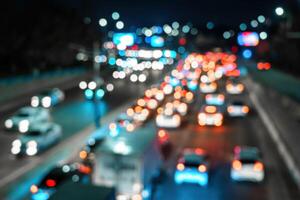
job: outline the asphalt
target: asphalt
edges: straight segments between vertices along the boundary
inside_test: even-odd
[[[35,181],[37,177],[40,177],[45,170],[43,170],[47,165],[47,163],[51,163],[58,158],[48,156],[47,151],[60,147],[59,144],[40,154],[34,157],[25,157],[17,158],[11,155],[10,152],[11,142],[17,137],[16,133],[4,131],[3,123],[6,118],[14,112],[10,112],[0,117],[0,167],[0,175],[3,179],[8,178],[12,180],[6,184],[1,186],[0,191],[0,197],[11,199],[19,199],[28,193],[28,187],[20,192],[18,191],[22,184]],[[77,133],[89,126],[93,126],[94,122],[94,115],[93,104],[83,98],[83,95],[79,88],[73,88],[75,89],[68,90],[66,94],[66,100],[61,104],[51,109],[52,120],[62,126],[63,132],[63,140],[74,137],[76,133]],[[170,69],[166,68],[163,73],[156,71],[152,72],[148,81],[142,84],[125,82],[120,80],[108,80],[113,83],[116,89],[111,93],[106,95],[99,105],[98,105],[102,115],[104,116],[116,109],[125,102],[135,99],[143,93],[146,88],[160,79],[162,74],[166,73]],[[60,152],[67,155],[64,156],[70,156],[71,152]],[[44,167],[33,166],[34,163],[42,165]],[[16,177],[11,177],[12,174],[17,174]],[[22,173],[15,173],[22,170]],[[77,144],[69,144],[72,145],[79,145]]]

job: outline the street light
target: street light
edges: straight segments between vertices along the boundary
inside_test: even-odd
[[[121,21],[117,21],[116,26],[117,30],[118,28],[119,30],[124,28],[124,23]]]
[[[275,10],[276,15],[281,16],[284,14],[284,9],[281,7],[277,7]]]
[[[101,18],[100,20],[99,18],[99,24],[101,27],[105,27],[107,24],[107,20],[105,18]]]

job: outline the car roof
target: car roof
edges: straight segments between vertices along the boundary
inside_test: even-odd
[[[51,122],[42,122],[38,123],[35,123],[30,126],[30,130],[33,131],[38,131],[43,132],[47,130],[49,128],[54,126],[55,124]]]
[[[236,157],[240,159],[252,159],[257,160],[255,159],[260,159],[260,150],[259,152],[258,148],[249,146],[241,146],[243,147],[238,146],[236,148],[235,146],[234,152]]]

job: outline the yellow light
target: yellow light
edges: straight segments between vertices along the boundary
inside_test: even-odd
[[[178,165],[177,163],[177,168],[179,171],[183,171],[185,167],[183,163],[179,163]]]
[[[87,157],[87,152],[83,150],[84,151],[80,151],[79,156],[81,159],[86,159]]]
[[[38,187],[36,185],[32,185],[30,188],[31,193],[34,194],[38,192]]]
[[[201,164],[203,165],[199,165],[198,170],[203,173],[204,171],[205,173],[207,169],[205,165]]]
[[[206,112],[209,113],[215,113],[217,110],[218,109],[214,106],[206,106],[205,109]]]

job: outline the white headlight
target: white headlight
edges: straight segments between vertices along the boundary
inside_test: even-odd
[[[13,121],[11,119],[7,119],[5,122],[5,127],[8,128],[8,129],[13,127]]]
[[[39,98],[37,96],[33,96],[31,99],[31,106],[34,107],[38,107],[39,105]]]
[[[12,144],[13,147],[21,147],[22,144],[20,140],[18,139],[17,139],[13,141]]]
[[[42,101],[42,106],[46,108],[49,108],[51,105],[51,98],[48,96],[47,96],[43,98]]]
[[[36,154],[37,152],[37,148],[35,147],[29,147],[26,149],[26,153],[28,156],[32,156]]]
[[[36,148],[37,146],[37,142],[33,140],[31,140],[27,143],[27,147],[30,148]]]
[[[14,145],[11,149],[11,153],[15,155],[20,153],[21,152],[21,148],[20,147],[16,147]]]
[[[23,120],[19,122],[19,131],[22,133],[24,133],[28,131],[29,127],[29,121],[27,120]]]

